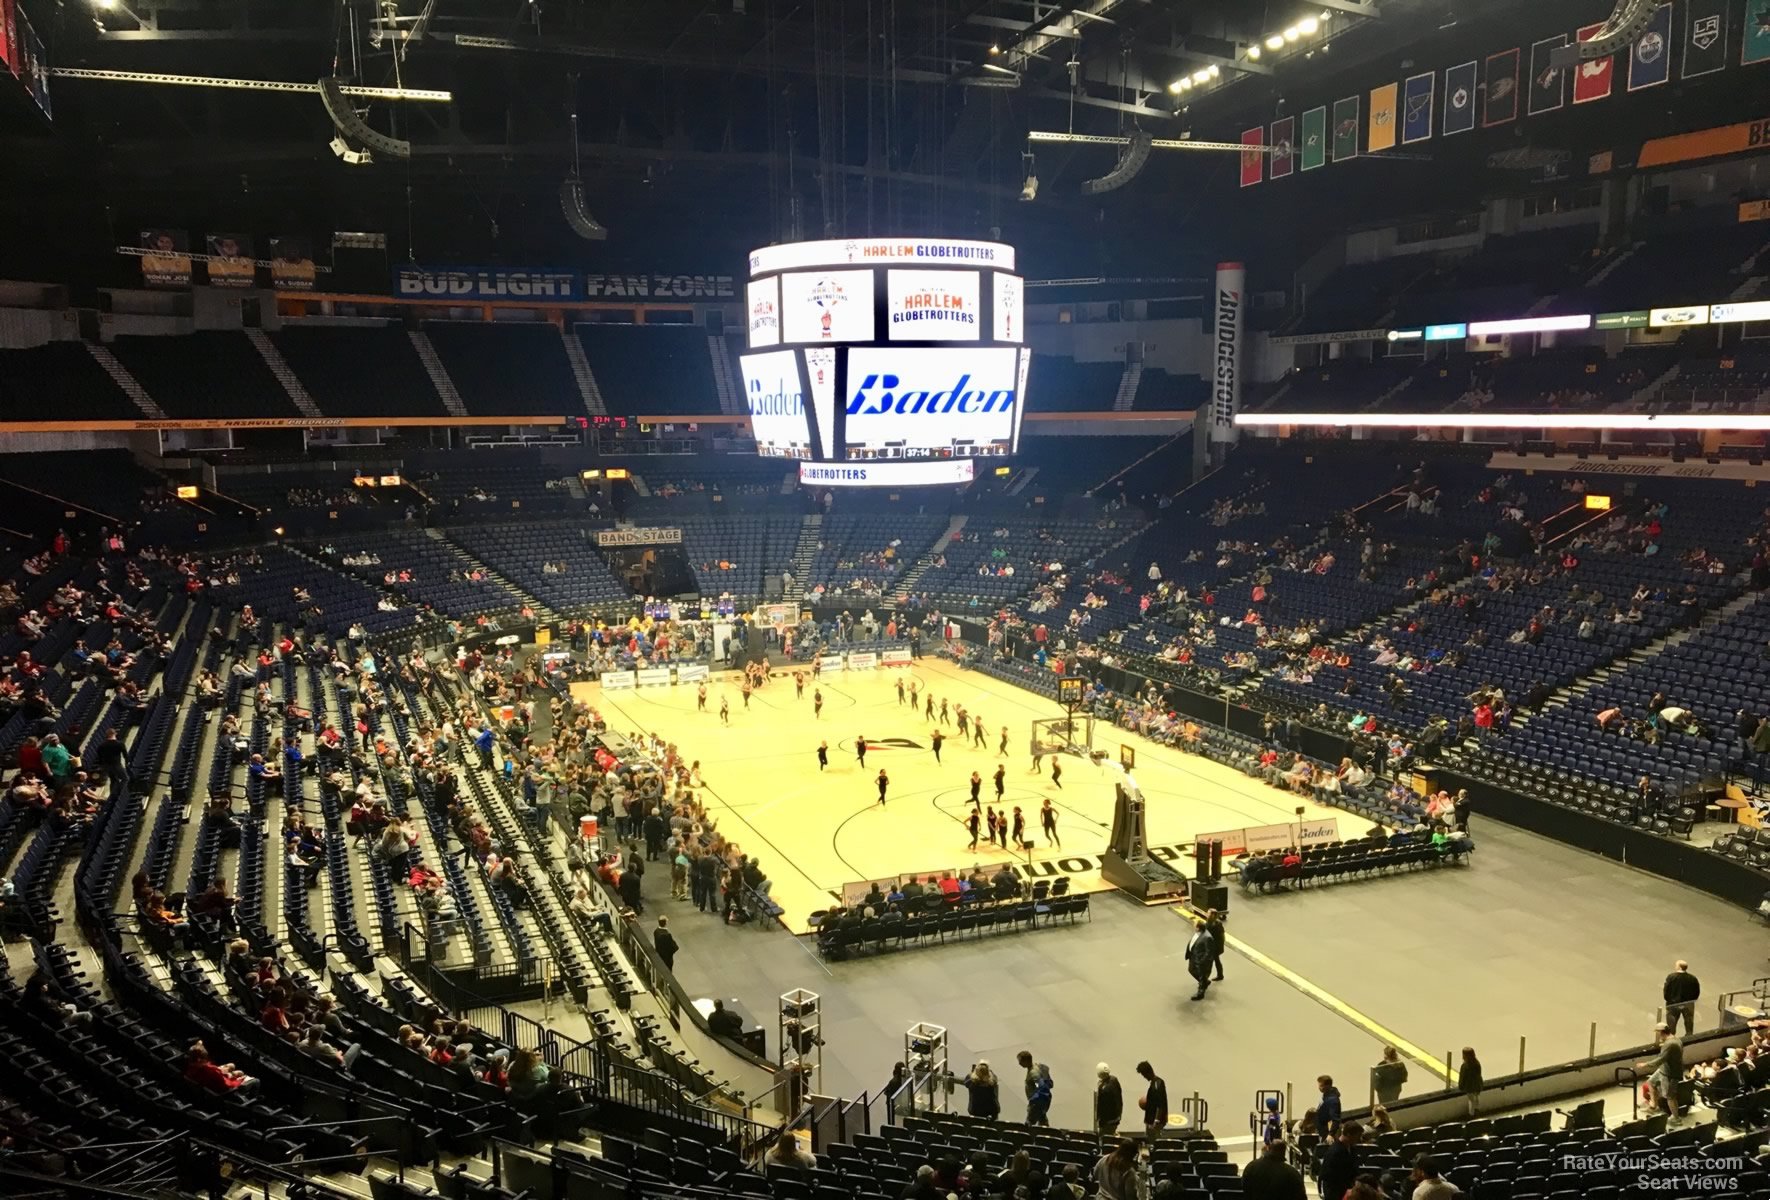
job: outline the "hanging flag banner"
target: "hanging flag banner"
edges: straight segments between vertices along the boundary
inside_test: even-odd
[[[142,231],[140,244],[145,253],[141,255],[140,262],[144,284],[151,287],[185,287],[190,285],[192,272],[188,235],[184,230],[151,229]]]
[[[1358,155],[1360,105],[1360,96],[1350,96],[1336,101],[1333,107],[1332,152],[1333,161],[1338,162],[1353,158]]]
[[[1606,55],[1600,58],[1582,61],[1575,69],[1573,89],[1573,103],[1579,104],[1608,98],[1612,90],[1614,55]],[[1604,27],[1602,22],[1583,27],[1576,31],[1577,41],[1584,42],[1591,40]]]
[[[1255,149],[1244,149],[1240,155],[1240,186],[1244,188],[1262,183],[1264,175],[1264,126],[1256,126],[1242,132],[1240,142],[1244,147],[1255,147]]]
[[[1686,36],[1681,77],[1686,79],[1719,71],[1725,67],[1727,55],[1727,0],[1689,0],[1686,15]]]
[[[46,118],[53,118],[49,90],[50,68],[45,47],[22,9],[15,6],[10,24],[23,48],[23,53],[29,68],[29,76],[21,71],[20,76],[27,84],[33,99]]]
[[[1470,131],[1475,126],[1475,100],[1477,88],[1477,62],[1471,61],[1446,69],[1444,90],[1445,104],[1443,132],[1446,136]]]
[[[1670,53],[1673,7],[1669,2],[1657,7],[1651,20],[1632,45],[1629,67],[1628,88],[1631,92],[1666,83],[1670,76]]]
[[[1742,38],[1741,65],[1752,65],[1770,60],[1770,0],[1748,0]]]
[[[17,48],[15,26],[13,15],[13,0],[0,0],[0,73],[10,73],[16,75]]]
[[[1272,150],[1270,158],[1269,178],[1276,180],[1290,176],[1294,168],[1294,118],[1286,117],[1272,123],[1271,140]]]
[[[1326,110],[1324,106],[1306,110],[1302,116],[1302,133],[1300,169],[1305,171],[1322,167],[1326,160]]]
[[[1552,112],[1563,107],[1566,101],[1566,70],[1550,62],[1551,52],[1567,44],[1566,34],[1558,34],[1532,43],[1530,58],[1531,80],[1527,110],[1530,115]]]
[[[1403,144],[1411,144],[1427,140],[1432,136],[1434,92],[1436,77],[1434,73],[1428,72],[1409,77],[1405,82],[1402,104],[1403,109],[1401,140]]]
[[[249,236],[229,233],[216,233],[207,236],[207,251],[209,258],[207,265],[208,282],[212,286],[249,288],[255,285],[256,267],[252,240]]]
[[[1486,91],[1483,115],[1483,127],[1492,127],[1514,121],[1518,114],[1518,80],[1521,52],[1517,47],[1487,57],[1485,63]]]
[[[1396,144],[1397,128],[1398,85],[1392,82],[1373,89],[1369,92],[1370,109],[1368,119],[1367,151],[1373,153],[1393,148]]]
[[[271,263],[271,281],[274,289],[287,291],[312,290],[315,284],[316,272],[311,240],[305,237],[273,236],[268,240]]]

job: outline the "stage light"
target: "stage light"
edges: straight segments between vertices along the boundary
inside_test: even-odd
[[[1020,197],[1022,202],[1032,202],[1036,200],[1039,186],[1039,182],[1036,173],[1036,158],[1031,152],[1022,152],[1022,158],[1024,179]]]
[[[1192,74],[1191,79],[1194,84],[1201,84],[1207,81],[1210,77],[1208,71],[1204,69],[1200,69]]]
[[[1317,32],[1320,27],[1319,21],[1314,17],[1308,17],[1299,22],[1298,27],[1301,34],[1307,36],[1312,36]]]
[[[1218,65],[1212,64],[1208,69],[1207,73],[1209,78],[1214,79],[1218,77],[1220,73],[1220,69]]]
[[[992,44],[989,48],[989,53],[991,56],[1000,54],[1000,46]]]
[[[1261,47],[1256,43],[1247,46],[1246,57],[1250,60],[1258,60],[1261,55]]]
[[[94,0],[96,8],[108,11],[115,8],[116,0]]]
[[[280,537],[284,536],[285,532],[285,527],[279,526],[274,528],[273,532],[275,536]]]
[[[177,498],[181,500],[196,500],[199,496],[199,488],[191,485],[181,485],[176,487],[175,492]]]
[[[335,155],[348,165],[357,166],[372,164],[373,160],[372,154],[368,151],[359,151],[354,149],[340,136],[335,135],[329,144],[331,149]]]
[[[1177,93],[1184,90],[1186,81],[1182,79],[1173,81],[1169,86],[1168,90],[1172,93]]]
[[[1275,34],[1267,37],[1265,43],[1267,49],[1274,51],[1282,49],[1285,43],[1284,37],[1280,34]]]
[[[1295,26],[1291,26],[1283,31],[1283,37],[1286,42],[1296,42],[1301,35],[1299,27]]]

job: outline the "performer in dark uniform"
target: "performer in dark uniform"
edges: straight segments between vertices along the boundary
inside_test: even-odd
[[[820,772],[827,768],[828,762],[828,743],[825,741],[820,743],[817,751],[817,755]]]
[[[886,803],[889,779],[885,769],[881,768],[877,778],[877,783],[879,799],[878,804],[883,807]]]
[[[978,845],[981,821],[981,811],[974,805],[965,823],[970,836],[968,850],[975,851]]]
[[[973,771],[970,780],[970,792],[971,802],[974,807],[979,804],[982,780],[978,772]]]
[[[856,738],[855,742],[857,758],[860,766],[864,768],[867,749],[867,743],[864,735]]]

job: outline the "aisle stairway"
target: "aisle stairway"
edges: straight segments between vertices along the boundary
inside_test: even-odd
[[[486,578],[517,596],[535,612],[538,621],[553,621],[559,616],[537,597],[479,559],[458,542],[447,539],[444,531],[429,527],[424,531],[430,538],[447,542],[450,550],[473,567],[483,572]]]
[[[808,576],[821,534],[823,519],[821,514],[806,515],[802,520],[791,568],[792,586],[784,590],[783,600],[793,603],[803,600],[805,582]]]
[[[433,344],[423,331],[409,331],[408,336],[447,412],[452,416],[463,417],[470,415],[459,392],[436,352]]]
[[[275,345],[262,329],[246,329],[246,335],[292,402],[304,417],[320,419],[325,416]]]
[[[593,417],[607,414],[607,408],[598,383],[585,353],[581,342],[568,326],[560,330],[566,355],[587,414]]]

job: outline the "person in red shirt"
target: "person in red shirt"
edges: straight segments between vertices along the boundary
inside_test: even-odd
[[[1473,713],[1473,722],[1478,729],[1491,730],[1494,724],[1494,713],[1491,705],[1484,702],[1475,706]]]
[[[241,1072],[232,1063],[218,1064],[213,1062],[204,1044],[200,1041],[193,1044],[189,1052],[184,1077],[190,1083],[219,1094],[227,1094],[236,1091],[243,1095],[254,1095],[260,1087],[260,1081]]]
[[[47,780],[51,777],[43,757],[39,740],[34,737],[27,737],[20,747],[18,753],[19,774]]]

